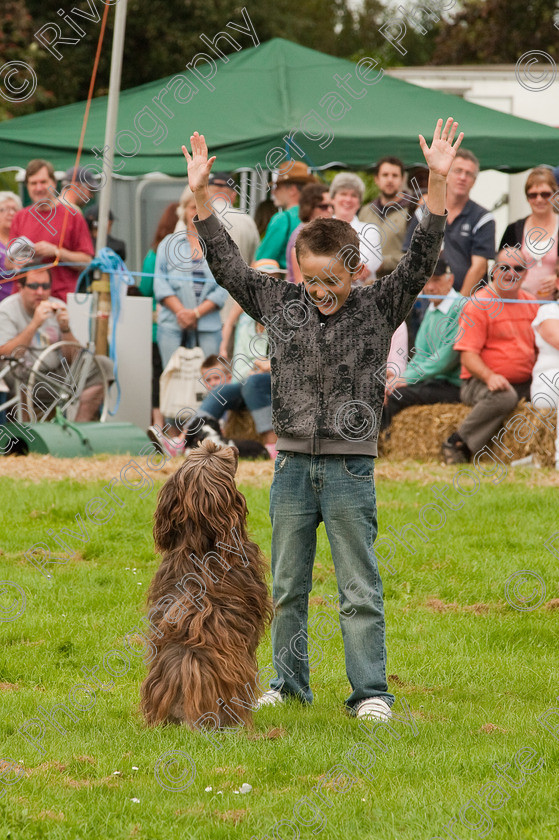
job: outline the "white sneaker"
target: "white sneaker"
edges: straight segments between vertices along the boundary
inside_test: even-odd
[[[392,717],[390,708],[384,700],[378,697],[373,698],[367,698],[361,701],[354,709],[355,717],[359,719],[374,719],[387,720]]]
[[[263,705],[276,705],[280,704],[284,702],[281,693],[277,690],[273,689],[269,689],[259,698],[256,709],[260,709]]]

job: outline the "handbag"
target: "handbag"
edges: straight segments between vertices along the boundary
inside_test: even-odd
[[[206,390],[200,381],[201,375],[201,365],[206,355],[199,346],[188,348],[180,346],[172,355],[160,378],[160,398],[159,407],[165,417],[174,418],[183,410],[187,408],[196,410],[206,395]],[[196,329],[196,344],[199,345],[199,337]]]

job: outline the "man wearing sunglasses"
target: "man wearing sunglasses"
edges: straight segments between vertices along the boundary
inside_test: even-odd
[[[536,303],[516,303],[521,300],[531,300],[531,296],[521,289],[526,270],[517,251],[508,249],[499,253],[488,285],[475,293],[477,297],[464,305],[459,324],[459,338],[453,348],[461,353],[461,402],[474,407],[457,430],[443,443],[442,452],[446,464],[465,463],[488,444],[521,398],[530,399],[530,388],[532,373],[536,358],[536,347],[532,323],[540,306]]]
[[[29,269],[18,277],[19,291],[0,302],[0,355],[21,357],[29,368],[43,349],[59,341],[79,343],[71,331],[66,303],[51,295],[52,281],[50,271],[42,266]],[[75,420],[80,422],[97,420],[103,391],[96,372],[92,372],[80,399],[78,410]],[[59,359],[54,353],[44,361],[47,367],[54,373],[65,379],[65,372]],[[107,357],[97,356],[111,381],[112,377],[112,364]],[[74,348],[65,348],[63,352],[67,360],[71,361]],[[15,382],[9,375],[6,379],[8,387],[13,390]]]

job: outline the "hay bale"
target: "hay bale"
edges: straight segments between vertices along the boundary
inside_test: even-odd
[[[224,427],[223,433],[225,438],[229,439],[248,440],[253,440],[262,443],[262,436],[256,431],[252,416],[248,410],[240,411],[229,411],[227,417]]]
[[[458,403],[409,407],[396,415],[391,425],[389,440],[383,432],[379,437],[379,454],[394,461],[412,458],[421,461],[442,461],[441,444],[460,424],[472,409],[468,406]],[[515,415],[521,415],[532,425],[538,427],[536,432],[525,444],[516,440],[513,431],[507,430],[501,439],[504,446],[514,453],[509,462],[533,454],[542,466],[554,467],[555,433],[546,427],[527,409],[525,400],[521,400],[517,407],[504,421],[503,426]],[[224,430],[224,437],[242,440],[254,440],[262,443],[262,436],[257,433],[250,411],[229,411]],[[517,436],[522,437],[521,429],[515,424]],[[553,417],[546,421],[553,427],[555,421]],[[530,435],[530,427],[526,427],[526,436]],[[500,449],[493,446],[494,451],[499,455]]]
[[[396,415],[391,425],[389,440],[383,432],[379,441],[381,454],[392,460],[411,458],[418,460],[441,460],[441,444],[454,431],[471,411],[471,407],[461,404],[436,404],[432,405],[409,407]],[[503,422],[503,427],[514,415],[521,415],[532,427],[536,426],[537,430],[527,442],[519,442],[512,431],[508,429],[501,439],[503,445],[513,453],[512,457],[506,456],[510,462],[534,454],[542,466],[554,467],[555,432],[550,430],[529,411],[525,400],[521,400],[517,407]],[[514,427],[518,437],[522,437],[520,420]],[[550,418],[547,422],[553,427],[556,418]],[[497,455],[500,451],[498,447],[491,446]],[[530,428],[526,427],[526,437],[531,434]]]

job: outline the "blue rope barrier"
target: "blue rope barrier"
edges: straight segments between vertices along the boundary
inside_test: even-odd
[[[493,301],[499,301],[504,303],[523,304],[531,304],[535,303],[540,304],[557,302],[553,299],[542,299],[544,298],[536,299],[504,299],[496,297],[486,299]],[[440,295],[428,295],[420,294],[417,299],[434,300],[441,299]],[[471,298],[465,296],[464,300],[467,301]]]
[[[120,284],[134,285],[134,280],[122,259],[111,249],[111,248],[105,247],[94,257],[89,265],[81,272],[76,285],[76,297],[84,279],[97,269],[109,275],[110,282],[112,324],[111,337],[109,344],[109,356],[113,364],[113,369],[117,394],[116,404],[113,410],[108,411],[110,415],[114,417],[118,410],[121,398],[121,390],[118,375],[118,357],[116,339],[117,328],[121,310]],[[90,340],[92,340],[92,326],[90,322]]]

